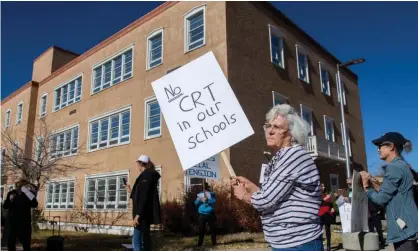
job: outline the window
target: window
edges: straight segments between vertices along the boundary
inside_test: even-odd
[[[329,80],[329,72],[327,66],[323,63],[319,62],[320,75],[321,89],[322,93],[327,94],[325,95],[331,96]]]
[[[133,76],[133,47],[130,48],[98,66],[93,69],[93,76],[92,95],[102,90],[106,89],[127,79]]]
[[[298,72],[298,76],[299,78],[307,83],[309,83],[309,74],[308,59],[308,55],[306,51],[300,46],[296,45],[297,62],[298,68],[297,66]]]
[[[40,136],[36,138],[35,156],[35,158],[37,161],[41,160],[42,154],[43,150],[44,152],[43,137]]]
[[[330,118],[324,115],[325,133],[325,138],[330,141],[335,142],[334,129],[334,123],[333,119]]]
[[[16,124],[20,124],[22,119],[23,107],[23,102],[22,102],[18,104],[17,108],[16,123]]]
[[[185,52],[193,50],[205,45],[205,6],[194,9],[185,16]]]
[[[78,125],[75,126],[61,131],[57,133],[54,133],[51,137],[50,150],[50,154],[51,158],[59,157],[64,156],[71,156],[77,154],[78,150],[79,127]]]
[[[301,105],[301,115],[304,120],[309,124],[310,128],[309,136],[310,136],[314,135],[313,128],[313,121],[312,110],[306,106],[302,104]]]
[[[1,176],[4,176],[4,171],[5,159],[4,159],[6,154],[6,150],[7,149],[3,148],[1,150],[1,161],[0,159],[1,165]]]
[[[341,80],[342,92],[343,100],[343,104],[346,105],[346,98],[345,85],[344,81]],[[338,101],[339,102],[341,102],[341,98],[340,87],[338,83],[338,74],[336,74],[337,85]]]
[[[351,147],[351,141],[349,133],[349,129],[347,125],[346,127],[346,131],[348,146],[349,155],[350,157],[352,156]],[[343,136],[344,137],[343,133],[344,130],[343,129],[342,123],[340,123],[342,138]],[[345,145],[345,143],[344,138],[343,139],[343,145]]]
[[[164,30],[160,29],[150,34],[147,39],[147,70],[162,64],[163,60],[163,31]]]
[[[129,106],[129,108],[117,111],[90,121],[89,126],[89,147],[90,151],[93,150],[102,149],[110,147],[129,143],[130,141],[131,109]]]
[[[88,209],[127,209],[128,203],[128,196],[126,188],[124,187],[123,178],[128,180],[127,173],[122,174],[87,178],[86,183],[85,207]]]
[[[12,109],[8,109],[6,112],[5,121],[5,128],[8,128],[10,126],[11,110]]]
[[[54,111],[57,111],[63,108],[72,104],[80,101],[81,99],[82,81],[82,76],[79,76],[74,79],[66,83],[55,89],[54,94]]]
[[[156,137],[161,136],[161,114],[160,107],[156,98],[153,97],[145,101],[146,105],[146,109],[145,130],[145,139],[148,139]]]
[[[184,172],[184,190],[185,192],[192,191],[192,188],[195,193],[197,190],[201,191],[203,187],[202,186],[202,178],[196,178],[187,176],[187,174],[188,173]]]
[[[158,190],[160,201],[161,199],[162,187],[161,185],[162,181],[162,177],[160,177],[160,179],[158,181],[157,188],[157,192]],[[155,167],[155,171],[157,171],[160,175],[160,176],[162,175],[162,171],[161,166],[157,166]]]
[[[339,189],[339,175],[337,174],[330,173],[330,190],[331,188],[330,192],[332,193],[338,189]]]
[[[270,46],[270,50],[271,62],[276,65],[284,69],[285,65],[284,64],[284,40],[283,36],[278,29],[270,25],[269,26]]]
[[[273,106],[281,104],[287,104],[288,102],[288,98],[278,93],[273,91],[272,93],[273,95]]]
[[[63,181],[59,182],[51,182],[46,185],[46,209],[65,209],[74,208],[74,181]]]
[[[47,105],[47,94],[45,94],[41,96],[40,102],[40,106],[39,117],[41,118],[45,116],[46,115]]]
[[[17,141],[16,140],[13,148],[13,159],[15,163],[18,162],[19,148],[19,142]]]

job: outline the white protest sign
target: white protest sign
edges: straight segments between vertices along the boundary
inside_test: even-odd
[[[255,133],[252,128],[213,53],[213,51],[202,56],[157,80],[152,83],[153,88],[166,122],[184,171],[215,155]]]
[[[208,179],[220,180],[221,175],[220,170],[220,157],[218,153],[217,155],[213,156],[202,162],[186,170],[186,176],[191,177],[199,178]]]

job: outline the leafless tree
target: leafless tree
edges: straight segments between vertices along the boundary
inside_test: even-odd
[[[85,144],[79,143],[78,134],[74,137],[71,137],[71,141],[57,140],[57,135],[47,123],[45,119],[40,119],[39,125],[30,131],[19,131],[13,128],[2,129],[2,176],[11,177],[15,179],[24,178],[30,182],[37,193],[48,181],[61,177],[65,177],[74,172],[94,169],[99,163],[89,164],[81,163],[82,156],[87,152],[84,149]],[[26,144],[17,144],[18,140],[24,141]],[[69,157],[76,153],[78,157]]]

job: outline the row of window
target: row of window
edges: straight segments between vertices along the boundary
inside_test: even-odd
[[[126,172],[120,174],[98,175],[86,178],[85,182],[84,197],[84,207],[87,209],[127,209],[128,207],[129,198],[128,193],[124,185],[123,180],[124,179],[128,180],[128,173]],[[74,208],[75,192],[75,180],[69,180],[65,181],[51,182],[46,185],[45,198],[45,208],[50,209],[69,209]],[[160,178],[157,188],[161,196],[161,180]],[[154,169],[161,174],[161,166],[158,166]]]
[[[92,70],[93,74],[92,81],[91,94],[97,93],[132,77],[133,75],[133,61],[134,53],[133,45],[96,66]],[[185,16],[185,53],[205,45],[205,5],[194,9]],[[83,76],[77,76],[77,77],[57,87],[54,92],[53,103],[54,104],[53,111],[57,111],[81,100]],[[147,38],[147,61],[146,70],[149,70],[163,63],[163,44],[164,34],[162,28],[151,33]],[[40,99],[39,116],[42,117],[46,115],[47,107],[47,94],[43,94]]]
[[[127,144],[130,142],[131,124],[131,106],[114,111],[112,111],[98,117],[93,118],[89,120],[88,143],[88,151],[94,151],[120,145]],[[51,137],[49,145],[50,156],[51,158],[74,155],[78,153],[79,125],[75,125],[54,133]],[[161,135],[161,111],[158,103],[155,97],[145,100],[145,139],[150,139]],[[40,145],[42,141],[40,137],[36,142],[36,155],[39,160],[41,156],[42,147]]]
[[[308,107],[302,104],[300,106],[301,111],[300,112],[302,118],[310,125],[310,129],[309,136],[315,135],[314,131],[313,118],[313,110]],[[334,120],[331,117],[324,115],[325,138],[330,141],[335,142],[334,124]],[[276,92],[273,92],[273,105],[283,104],[287,104],[289,103],[287,97],[284,96]],[[351,144],[349,138],[348,140],[348,146],[350,155],[351,157]],[[341,132],[343,132],[343,128],[341,123]],[[348,131],[347,134],[348,136]],[[344,140],[343,143],[344,145]]]
[[[16,126],[17,125],[21,123],[23,114],[23,101],[17,105]],[[11,109],[9,109],[6,111],[5,118],[5,128],[9,128],[10,124],[11,116]]]
[[[285,70],[284,47],[284,36],[276,27],[269,25],[270,46],[271,62],[275,65]],[[298,78],[302,80],[307,83],[310,83],[309,74],[309,62],[307,50],[298,44],[295,46],[297,58],[296,56],[298,74]],[[323,62],[319,62],[319,67],[321,87],[321,91],[326,95],[331,96],[330,82],[329,71],[327,65]],[[346,106],[346,97],[344,85],[344,81],[340,81],[343,87],[342,90],[343,102]],[[337,85],[338,100],[340,103],[341,96],[338,84]],[[336,73],[336,84],[338,81],[338,77]]]

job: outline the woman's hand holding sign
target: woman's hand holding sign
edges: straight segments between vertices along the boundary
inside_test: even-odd
[[[234,195],[239,199],[245,202],[250,203],[251,203],[251,195],[261,189],[258,187],[253,183],[244,177],[239,176],[231,179],[230,183],[234,190]]]

